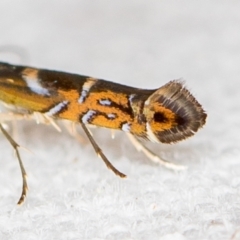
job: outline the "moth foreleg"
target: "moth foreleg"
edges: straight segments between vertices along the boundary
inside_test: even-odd
[[[126,175],[122,173],[113,166],[104,154],[98,145],[93,138],[90,132],[86,126],[86,125],[82,123],[81,125],[83,129],[91,143],[97,155],[100,156],[108,168],[112,170],[114,173],[122,178],[125,178],[126,176]]]
[[[156,163],[160,164],[165,167],[169,169],[177,170],[181,170],[186,169],[186,166],[178,165],[175,164],[167,161],[161,158],[157,155],[154,153],[140,142],[136,137],[129,133],[127,133],[127,135],[129,139],[134,146],[138,151],[142,151],[150,160]]]

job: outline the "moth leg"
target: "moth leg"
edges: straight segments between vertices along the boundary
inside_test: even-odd
[[[1,123],[0,124],[0,128],[3,134],[7,139],[14,149],[20,166],[22,177],[22,191],[21,196],[18,202],[19,205],[24,202],[24,201],[26,197],[28,188],[27,181],[27,175],[23,164],[20,156],[18,148],[21,146],[13,140],[13,139],[3,127]]]
[[[150,160],[156,163],[158,163],[169,169],[178,170],[182,170],[187,168],[186,166],[178,165],[175,164],[167,161],[161,158],[157,155],[154,153],[140,142],[136,137],[129,133],[127,133],[128,138],[138,151],[142,151]]]
[[[4,112],[5,113],[0,112],[0,121],[3,122],[7,122],[15,120],[19,120],[26,119],[26,115],[20,113]]]
[[[76,123],[68,121],[63,121],[63,124],[66,129],[70,135],[76,139],[77,139],[78,142],[82,144],[86,144],[86,140],[79,134],[76,128]]]
[[[112,170],[114,173],[122,178],[125,178],[126,176],[126,175],[117,170],[110,162],[104,154],[98,145],[93,138],[90,132],[86,126],[84,125],[86,124],[81,123],[81,125],[88,138],[92,145],[97,155],[100,156],[108,168]]]

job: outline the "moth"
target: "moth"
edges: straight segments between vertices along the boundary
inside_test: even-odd
[[[0,62],[0,101],[9,108],[10,115],[0,115],[0,129],[15,150],[22,174],[22,192],[18,204],[22,203],[26,197],[28,188],[24,166],[19,153],[19,146],[5,129],[2,123],[15,119],[34,119],[35,113],[40,114],[46,121],[54,123],[55,120],[68,120],[75,123],[79,123],[87,136],[97,154],[102,158],[107,167],[120,177],[125,177],[127,176],[115,168],[108,159],[95,141],[88,128],[89,125],[120,130],[126,132],[132,143],[153,161],[158,162],[170,168],[174,168],[177,166],[167,161],[160,158],[140,142],[138,138],[146,139],[158,143],[174,143],[185,139],[195,134],[205,123],[207,115],[199,103],[185,87],[181,81],[174,80],[157,89],[150,90],[131,87],[104,80],[81,75],[51,70],[41,69],[25,66],[12,65],[7,63]]]

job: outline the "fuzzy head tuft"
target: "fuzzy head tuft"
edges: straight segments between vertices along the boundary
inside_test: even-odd
[[[146,118],[147,137],[150,141],[166,143],[171,143],[179,141],[191,136],[201,128],[205,123],[207,115],[200,104],[197,101],[185,87],[184,87],[182,82],[175,80],[168,83],[154,92],[145,102],[143,112]]]

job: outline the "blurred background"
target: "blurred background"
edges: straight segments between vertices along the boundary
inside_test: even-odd
[[[208,112],[207,125],[192,138],[179,144],[170,146],[149,144],[153,150],[168,159],[189,166],[188,170],[178,173],[172,172],[148,162],[144,156],[129,145],[124,134],[117,134],[116,139],[112,141],[109,131],[98,129],[94,131],[95,139],[116,167],[128,175],[128,179],[123,181],[114,176],[95,155],[90,145],[81,145],[67,134],[60,134],[50,127],[26,122],[20,125],[18,141],[36,154],[22,153],[29,177],[30,192],[26,204],[19,208],[15,204],[20,193],[21,186],[19,169],[8,142],[0,135],[0,233],[1,239],[72,239],[232,239],[237,239],[240,229],[240,156],[239,145],[240,99],[239,95],[240,83],[240,1],[185,1],[125,0],[119,1],[101,0],[85,1],[81,0],[61,1],[0,0],[0,61],[18,64],[77,73],[142,88],[157,88],[174,79],[184,79],[188,88]]]

